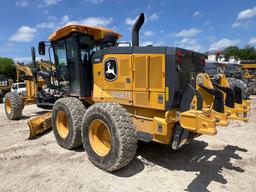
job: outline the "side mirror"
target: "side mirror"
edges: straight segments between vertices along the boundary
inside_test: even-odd
[[[38,50],[40,55],[45,55],[45,42],[41,41],[42,42],[39,42],[38,46]]]

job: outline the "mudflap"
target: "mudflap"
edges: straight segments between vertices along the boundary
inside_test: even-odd
[[[171,146],[173,150],[177,150],[181,148],[188,142],[194,138],[197,134],[197,133],[192,132],[184,128],[178,123],[176,123],[174,127],[174,129],[172,139]],[[195,95],[197,98],[197,109],[200,110],[202,109],[203,103],[201,94],[190,84],[189,83],[184,93],[183,94],[181,101],[180,110],[181,113],[186,111],[190,110],[192,100]]]
[[[176,124],[175,125],[173,135],[172,142],[171,146],[173,150],[177,150],[181,148],[187,143],[195,137],[196,133],[191,132],[186,129],[182,128],[178,123]]]
[[[42,133],[51,128],[51,120],[52,112],[48,112],[44,114],[31,119],[27,122],[28,125],[30,130],[30,134],[28,138],[29,139],[31,139],[37,135]]]

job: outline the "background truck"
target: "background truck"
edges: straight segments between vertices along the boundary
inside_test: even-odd
[[[25,82],[20,82],[18,83],[13,83],[11,87],[11,92],[17,93],[19,95],[26,95],[26,86]]]

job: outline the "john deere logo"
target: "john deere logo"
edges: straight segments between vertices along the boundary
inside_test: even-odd
[[[113,81],[116,80],[118,75],[117,74],[117,60],[113,58],[108,58],[110,59],[107,59],[104,63],[105,79],[109,81]]]

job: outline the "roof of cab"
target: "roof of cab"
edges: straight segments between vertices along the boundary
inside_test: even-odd
[[[95,27],[82,25],[76,24],[73,24],[62,27],[54,32],[48,37],[49,41],[55,41],[62,38],[66,36],[72,32],[77,32],[92,35],[96,41],[103,38],[105,34],[110,33],[111,33],[115,34],[117,39],[121,37],[122,37],[121,34],[118,33],[106,28],[102,27]]]

